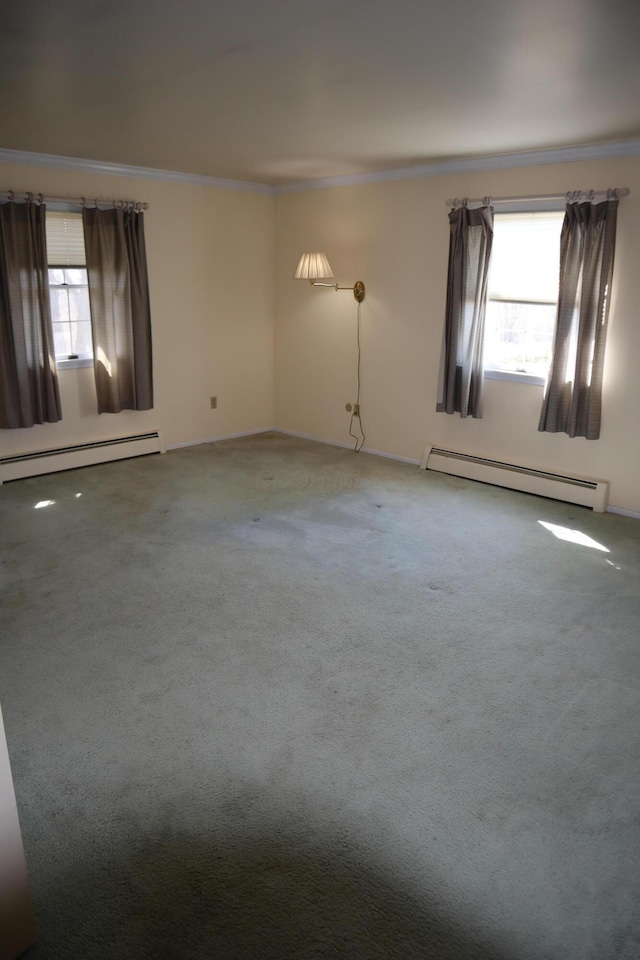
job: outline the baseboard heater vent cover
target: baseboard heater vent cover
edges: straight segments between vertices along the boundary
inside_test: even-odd
[[[165,448],[161,432],[157,430],[142,434],[94,441],[86,443],[0,458],[0,483],[85,466],[156,453],[165,453]]]
[[[421,469],[428,469],[554,499],[561,500],[590,507],[596,512],[604,512],[608,504],[608,481],[556,474],[542,470],[479,457],[427,445],[421,463]]]

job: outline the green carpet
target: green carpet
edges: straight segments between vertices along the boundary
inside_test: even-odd
[[[408,465],[271,434],[22,481],[0,488],[2,597],[0,689],[39,933],[27,960],[82,958],[423,960],[636,960],[640,955],[640,638],[640,522],[431,473]]]

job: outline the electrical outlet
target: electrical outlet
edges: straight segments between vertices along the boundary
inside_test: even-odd
[[[351,412],[352,410],[352,404],[350,403],[346,403],[345,408],[347,412]]]
[[[217,409],[217,396],[211,396],[210,399],[210,408],[213,409]]]

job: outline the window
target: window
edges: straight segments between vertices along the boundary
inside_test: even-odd
[[[497,213],[494,219],[494,235],[488,284],[488,298],[485,325],[484,362],[485,374],[526,379],[532,383],[546,378],[550,364],[557,305],[560,255],[560,235],[564,216],[563,212]]]
[[[58,362],[89,361],[93,356],[92,335],[82,217],[79,213],[47,211],[46,222],[47,254],[52,321],[56,359]]]

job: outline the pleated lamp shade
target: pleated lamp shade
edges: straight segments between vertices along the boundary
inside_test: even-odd
[[[306,252],[301,255],[294,277],[296,279],[319,279],[332,278],[333,274],[329,263],[324,253],[320,252]]]

